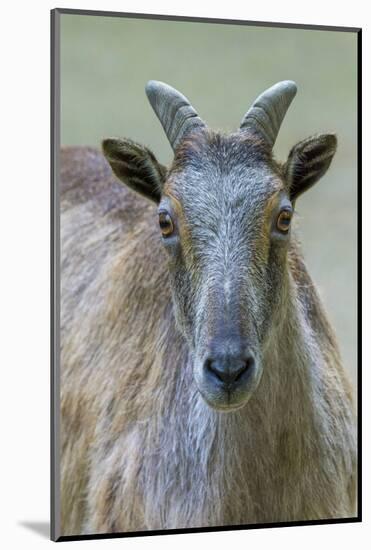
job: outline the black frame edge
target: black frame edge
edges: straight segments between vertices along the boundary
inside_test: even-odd
[[[357,495],[357,514],[362,522],[362,29],[359,29],[357,35],[357,407],[358,439],[358,453],[357,458],[358,462]]]
[[[50,280],[50,370],[51,387],[50,392],[50,453],[51,457],[50,478],[50,540],[58,541],[60,536],[59,529],[60,525],[59,516],[59,433],[58,424],[59,394],[58,361],[57,348],[59,341],[57,316],[59,309],[59,209],[57,177],[58,173],[59,137],[59,90],[60,86],[59,67],[60,11],[54,8],[50,13],[51,22],[50,33],[50,111],[51,115],[50,126],[50,199],[51,203],[50,232],[50,263],[51,267]]]
[[[331,519],[273,523],[266,523],[246,525],[227,526],[207,527],[181,529],[159,530],[138,531],[130,532],[83,535],[76,535],[60,536],[56,542],[62,542],[86,540],[106,539],[119,538],[127,538],[147,536],[170,535],[193,533],[201,533],[210,532],[250,530],[254,529],[275,528],[284,528],[298,526],[332,525],[336,524],[355,523],[362,521],[358,517]]]
[[[69,15],[83,15],[90,16],[113,17],[143,19],[152,19],[170,21],[180,21],[219,24],[244,25],[254,26],[288,28],[308,30],[330,31],[341,32],[358,32],[361,27],[352,27],[330,26],[314,24],[285,23],[281,22],[256,21],[248,20],[214,18],[190,16],[183,16],[167,14],[151,14],[145,13],[123,12],[95,10],[90,10],[67,8],[54,8],[59,13]]]

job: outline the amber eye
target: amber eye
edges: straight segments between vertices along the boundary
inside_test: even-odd
[[[278,216],[276,224],[277,228],[280,232],[287,233],[289,229],[292,216],[292,212],[289,210],[282,210]]]
[[[163,237],[168,237],[173,233],[174,229],[173,221],[172,220],[170,215],[166,212],[160,212],[159,215],[159,223],[160,227]]]

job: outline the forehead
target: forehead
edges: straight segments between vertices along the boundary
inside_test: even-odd
[[[192,136],[182,144],[178,150],[163,193],[178,200],[185,211],[196,212],[200,209],[204,210],[215,211],[233,208],[246,210],[249,206],[258,209],[263,208],[280,191],[284,190],[283,182],[279,175],[277,167],[261,141],[251,135],[232,134],[227,136],[206,131]]]

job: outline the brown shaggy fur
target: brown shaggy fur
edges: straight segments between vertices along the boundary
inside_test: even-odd
[[[282,296],[282,320],[271,334],[265,357],[266,366],[259,387],[245,408],[229,414],[214,411],[205,404],[195,386],[185,344],[175,327],[165,256],[157,230],[156,207],[127,189],[116,180],[102,155],[90,148],[67,148],[61,152],[61,388],[62,418],[61,449],[62,535],[179,528],[348,517],[355,515],[356,451],[354,415],[350,388],[340,361],[335,340],[295,242],[289,251],[290,273],[290,299]]]

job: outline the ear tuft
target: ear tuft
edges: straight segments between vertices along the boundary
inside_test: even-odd
[[[314,136],[300,142],[292,148],[284,168],[285,177],[289,187],[291,201],[294,200],[313,185],[325,174],[329,167],[337,147],[337,139],[335,134],[322,134]]]
[[[132,189],[157,203],[160,201],[162,189],[166,176],[166,168],[158,163],[152,152],[147,148],[128,139],[109,138],[102,140],[102,150],[114,173],[117,177]]]

